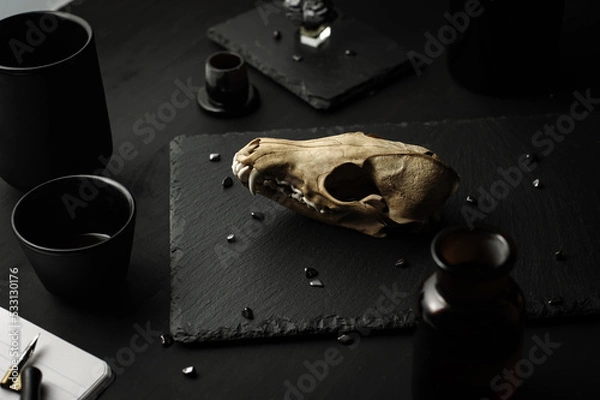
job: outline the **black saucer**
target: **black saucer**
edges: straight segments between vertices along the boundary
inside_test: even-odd
[[[210,100],[207,92],[206,87],[201,87],[198,93],[197,98],[198,103],[203,110],[215,116],[224,117],[236,117],[248,114],[256,110],[260,102],[260,97],[256,88],[252,85],[250,85],[248,93],[248,98],[245,104],[240,107],[230,108],[224,107]]]

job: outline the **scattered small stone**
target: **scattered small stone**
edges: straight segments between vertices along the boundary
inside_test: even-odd
[[[314,278],[318,275],[318,271],[312,268],[308,267],[304,269],[306,278],[310,279]]]
[[[525,155],[525,159],[528,161],[533,162],[537,162],[538,160],[538,158],[536,154],[534,153],[529,153]]]
[[[282,36],[281,32],[279,30],[275,30],[274,32],[273,30],[273,38],[276,40],[280,40]]]
[[[251,214],[252,218],[257,220],[262,221],[265,219],[265,215],[263,213],[259,212],[251,212]]]
[[[218,153],[211,153],[209,156],[209,160],[212,162],[217,162],[221,160],[221,155]]]
[[[222,182],[222,186],[225,188],[229,188],[229,187],[233,186],[233,180],[232,178],[228,176],[229,177],[224,178]]]
[[[186,376],[190,378],[196,377],[198,375],[194,366],[189,366],[182,369],[182,373]]]
[[[536,188],[541,188],[542,186],[542,185],[539,179],[535,179],[532,183],[533,187]]]
[[[345,50],[345,55],[348,56],[356,56],[357,53],[354,51],[350,49],[346,49],[348,50]]]
[[[242,315],[246,318],[250,320],[254,319],[254,315],[252,309],[248,308],[250,307],[245,307],[242,312]]]
[[[566,257],[563,251],[561,250],[557,251],[556,251],[554,255],[555,255],[555,259],[558,261],[563,261],[567,258]]]
[[[172,346],[173,342],[173,338],[172,335],[168,334],[162,334],[160,337],[162,347],[168,347]]]
[[[408,263],[406,259],[402,258],[401,258],[397,260],[395,266],[399,268],[404,268],[408,266]]]
[[[337,338],[337,341],[343,345],[348,346],[354,343],[355,341],[353,337],[347,334],[343,334]]]
[[[549,302],[546,302],[550,305],[559,305],[563,304],[563,299],[561,296],[557,296],[547,301]]]
[[[235,235],[233,234],[229,234],[227,237],[227,241],[231,243],[235,241]]]
[[[469,196],[466,197],[466,202],[473,205],[477,205],[478,204],[478,200],[475,197]]]
[[[310,286],[315,287],[323,288],[324,286],[323,282],[319,279],[314,279],[310,281]]]
[[[292,57],[293,60],[297,62],[301,62],[303,59],[304,58],[300,55],[294,54]]]

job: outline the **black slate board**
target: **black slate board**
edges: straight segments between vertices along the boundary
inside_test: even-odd
[[[189,342],[316,334],[336,334],[342,331],[405,328],[414,325],[413,307],[420,284],[435,269],[428,250],[431,238],[438,229],[449,224],[464,223],[462,212],[466,196],[476,194],[478,186],[488,189],[500,178],[497,168],[515,166],[520,155],[536,150],[531,143],[532,135],[547,123],[555,123],[557,115],[512,119],[489,119],[239,133],[177,137],[171,144],[171,212],[172,284],[171,329],[177,341]],[[311,138],[357,130],[374,133],[386,138],[424,145],[434,150],[461,175],[461,188],[447,203],[442,222],[427,233],[375,239],[347,229],[324,225],[296,214],[261,196],[253,197],[237,180],[232,188],[224,189],[221,185],[222,178],[232,175],[230,167],[233,154],[256,136]],[[519,248],[518,262],[512,274],[526,295],[528,318],[537,318],[596,314],[600,309],[600,194],[595,153],[600,147],[596,134],[600,119],[594,116],[578,123],[577,128],[546,157],[542,157],[536,169],[524,177],[482,222],[502,228],[514,238]],[[316,268],[325,288],[312,288],[304,275],[304,267]],[[255,319],[250,321],[240,314],[245,306],[254,309]],[[261,211],[267,216],[263,222],[250,218],[251,211]],[[395,268],[395,262],[401,256],[410,262],[406,269]],[[209,162],[208,155],[214,152],[222,153],[222,162]],[[568,257],[558,262],[553,253],[561,248]],[[545,187],[537,190],[530,183],[538,177]],[[226,237],[231,233],[236,234],[236,242],[228,244]],[[552,305],[547,302],[559,296],[563,299]]]
[[[209,38],[227,49],[241,54],[248,63],[298,96],[315,108],[324,110],[333,108],[398,75],[413,69],[406,55],[406,49],[369,26],[351,17],[342,15],[332,24],[332,35],[329,40],[316,49],[299,43],[297,26],[287,17],[281,3],[258,2],[255,8],[232,19],[210,28],[207,33]],[[278,40],[274,40],[273,35],[274,30],[280,31],[282,37]],[[301,62],[293,62],[293,56],[303,57]],[[352,50],[354,55],[350,56],[345,54],[345,50]]]

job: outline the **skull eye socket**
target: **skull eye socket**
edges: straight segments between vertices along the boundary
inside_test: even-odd
[[[430,156],[434,156],[434,153],[430,151],[427,151],[423,154]]]
[[[350,163],[346,163],[339,166],[332,171],[325,179],[325,188],[331,196],[338,200],[343,202],[358,201],[370,195],[375,194],[380,195],[378,188],[372,180],[369,174],[358,165]]]

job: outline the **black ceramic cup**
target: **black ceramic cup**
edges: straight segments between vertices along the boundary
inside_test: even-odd
[[[249,84],[246,64],[243,58],[235,53],[227,52],[218,52],[209,57],[206,63],[205,69],[206,87],[208,93],[211,100],[217,104],[226,107],[240,107],[247,101],[249,92]]]
[[[211,114],[225,116],[239,116],[255,110],[258,105],[258,93],[254,87],[249,82],[247,67],[244,59],[236,53],[225,51],[215,53],[208,57],[205,66],[205,86],[201,88],[198,94],[198,102],[203,109]]]
[[[92,29],[88,23],[77,16],[60,12],[30,12],[12,16],[0,21],[0,112],[0,175],[8,184],[22,191],[26,191],[43,182],[56,177],[84,173],[95,173],[105,165],[112,153],[112,139],[104,91]]]
[[[124,186],[109,178],[89,175],[76,175],[58,178],[39,185],[23,196],[15,206],[12,215],[12,227],[29,261],[46,289],[57,296],[68,298],[82,298],[112,293],[124,280],[129,264],[135,225],[136,207],[134,198]]]

